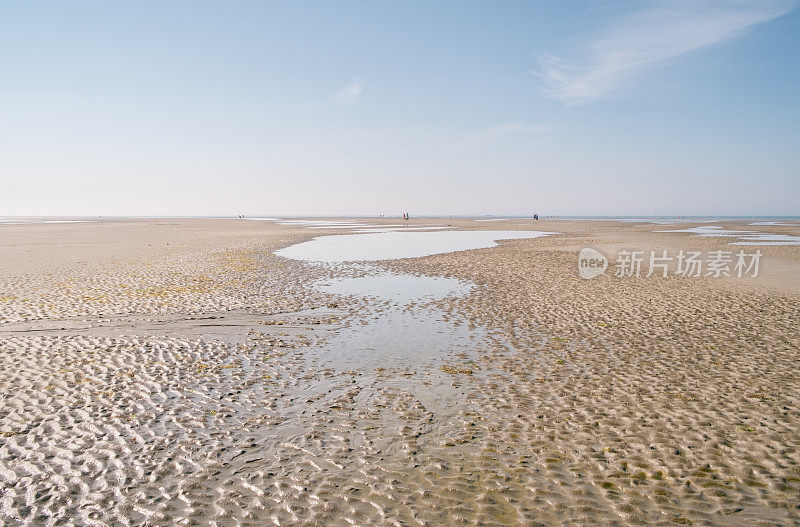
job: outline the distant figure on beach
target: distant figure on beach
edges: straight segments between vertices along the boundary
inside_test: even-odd
[[[539,218],[538,213],[534,213],[534,220],[538,220]]]

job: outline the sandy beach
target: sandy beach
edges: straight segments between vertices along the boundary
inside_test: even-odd
[[[0,111],[0,527],[527,526],[800,526],[800,63],[800,0],[501,2],[302,2],[104,2],[77,0],[68,2],[7,2],[2,8]]]
[[[401,232],[540,231],[554,234],[501,241],[498,246],[358,265],[318,265],[272,253],[323,235],[347,235],[359,229],[397,229],[398,218],[311,219],[319,224],[234,219],[89,219],[84,223],[0,224],[0,525],[453,525],[673,524],[800,525],[800,245],[729,246],[733,238],[674,231],[697,227],[700,223],[628,221],[432,218],[400,220]],[[762,252],[758,277],[614,276],[614,261],[622,251],[739,251]],[[338,284],[390,273],[405,292],[415,284],[429,293],[403,298],[358,295]],[[787,237],[800,237],[800,223],[753,226],[754,220],[720,220],[708,226]],[[584,247],[596,248],[611,261],[605,274],[586,281],[578,274],[578,253]]]

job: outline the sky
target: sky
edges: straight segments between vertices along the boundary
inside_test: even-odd
[[[0,1],[0,216],[183,215],[470,215],[800,215],[800,12],[797,1],[772,0],[400,1],[162,1],[156,2]]]

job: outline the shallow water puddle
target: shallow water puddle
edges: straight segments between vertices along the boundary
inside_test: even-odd
[[[470,350],[477,333],[467,329],[466,324],[457,324],[444,320],[441,310],[424,304],[451,296],[461,296],[471,291],[474,285],[454,279],[382,272],[377,275],[333,280],[318,287],[323,291],[343,296],[352,295],[385,301],[387,305],[379,306],[363,325],[355,325],[342,330],[339,335],[329,340],[326,350],[329,359],[338,366],[346,369],[361,368],[369,369],[395,367],[416,366],[447,353]]]
[[[348,221],[328,221],[306,220],[275,220],[276,224],[304,226],[311,228],[341,228],[354,227],[360,225],[356,222]]]
[[[416,231],[441,230],[451,229],[451,226],[382,226],[378,227],[353,229],[352,233],[372,233],[393,232]]]
[[[363,223],[358,221],[346,220],[337,221],[333,220],[282,219],[280,218],[246,218],[246,219],[258,221],[271,221],[277,224],[304,227],[309,229],[342,230],[350,229],[355,233],[386,232],[412,230],[437,230],[450,228],[449,226],[429,225],[409,225],[408,223],[396,224],[377,224]]]
[[[419,276],[386,272],[382,272],[378,275],[353,278],[344,278],[332,280],[317,287],[326,292],[339,295],[354,295],[364,297],[373,297],[378,299],[406,304],[414,302],[437,300],[453,295],[459,296],[467,293],[473,288],[472,284],[451,278]]]
[[[700,226],[691,228],[677,230],[655,231],[669,233],[680,232],[691,233],[701,237],[721,237],[736,238],[736,241],[730,242],[730,245],[800,245],[800,236],[793,236],[787,235],[766,233],[755,231],[733,230],[728,230],[718,226]]]
[[[388,309],[377,314],[363,325],[356,325],[340,330],[339,334],[328,340],[325,346],[325,355],[335,368],[344,371],[362,369],[366,371],[382,368],[410,368],[435,366],[435,362],[448,354],[457,353],[471,353],[475,347],[475,341],[483,333],[471,330],[464,324],[454,324],[441,318],[437,310],[415,312],[401,309]]]
[[[404,231],[324,236],[277,251],[276,255],[292,259],[313,262],[373,261],[390,259],[411,258],[465,250],[493,247],[497,245],[496,240],[535,238],[550,234],[539,231],[457,231],[411,232]]]
[[[344,297],[356,297],[356,301],[366,307],[364,316],[338,331],[312,354],[315,361],[341,372],[353,372],[355,384],[361,386],[390,383],[411,394],[427,408],[443,415],[452,415],[469,376],[488,374],[479,367],[480,351],[490,346],[486,329],[468,324],[466,320],[453,319],[436,305],[437,300],[465,295],[475,289],[474,284],[450,278],[420,276],[389,272],[368,262],[380,260],[415,257],[496,246],[496,240],[534,238],[550,234],[537,231],[493,231],[402,231],[324,236],[277,251],[276,255],[324,266],[335,265],[335,269],[365,276],[330,279],[315,285],[320,291]]]
[[[477,371],[478,352],[487,335],[482,328],[469,327],[466,323],[448,320],[444,312],[430,303],[449,297],[465,295],[475,288],[473,284],[453,279],[384,272],[375,275],[331,280],[318,286],[323,291],[342,296],[354,296],[377,301],[363,321],[341,329],[318,351],[320,359],[338,371],[351,371],[366,374],[365,382],[371,382],[377,376],[411,394],[431,412],[450,414],[454,408],[453,403],[462,393],[451,375],[441,369],[456,363],[463,370],[467,361]]]

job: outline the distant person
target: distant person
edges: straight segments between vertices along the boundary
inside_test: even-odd
[[[538,220],[539,218],[538,213],[534,213],[534,220]]]

